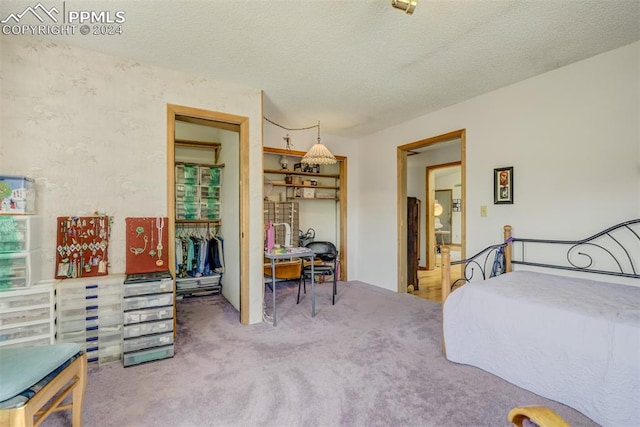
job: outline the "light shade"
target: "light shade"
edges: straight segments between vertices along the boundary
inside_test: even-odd
[[[318,142],[314,144],[304,156],[301,161],[302,163],[307,164],[334,164],[338,161],[333,154],[318,140]]]
[[[441,204],[436,200],[435,199],[434,206],[434,216],[438,217],[440,215],[443,213],[443,208]]]
[[[330,152],[328,148],[321,143],[320,134],[320,121],[318,121],[317,128],[317,141],[309,150],[302,159],[301,162],[305,164],[334,164],[338,162],[334,155]]]

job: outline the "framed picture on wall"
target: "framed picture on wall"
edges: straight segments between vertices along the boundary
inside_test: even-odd
[[[494,168],[494,204],[513,204],[513,167]]]

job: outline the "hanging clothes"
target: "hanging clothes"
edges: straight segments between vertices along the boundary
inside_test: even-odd
[[[200,230],[194,229],[186,231],[180,231],[175,239],[175,271],[178,278],[198,277],[209,276],[216,274],[222,274],[224,270],[223,239],[219,234],[212,236],[207,236]]]

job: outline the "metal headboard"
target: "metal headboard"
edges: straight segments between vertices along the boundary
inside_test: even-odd
[[[451,283],[450,289],[472,280],[484,280],[511,270],[512,265],[521,265],[583,272],[640,279],[640,218],[620,223],[585,239],[577,240],[558,240],[515,238],[510,235],[511,226],[505,226],[505,242],[487,247],[469,258],[450,262],[450,266],[463,265],[462,277]]]
[[[516,238],[512,238],[511,265],[523,265],[584,272],[631,278],[640,278],[640,219],[634,219],[616,225],[609,228],[585,239],[572,241]],[[564,260],[560,257],[556,256],[553,263],[545,260],[544,251],[554,247],[554,254],[564,255]]]
[[[483,280],[504,273],[506,269],[505,263],[499,261],[500,257],[499,254],[503,253],[509,242],[490,246],[482,250],[469,258],[450,262],[450,266],[459,265],[463,265],[462,277],[451,283],[451,290],[460,285],[473,279]]]

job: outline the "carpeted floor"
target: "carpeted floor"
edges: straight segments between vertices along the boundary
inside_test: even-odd
[[[513,406],[539,404],[549,406],[563,416],[573,426],[596,426],[577,411],[519,388],[479,369],[448,362],[441,354],[441,309],[440,304],[407,294],[398,294],[358,282],[340,283],[336,305],[331,306],[330,283],[318,285],[317,314],[313,319],[310,312],[310,294],[296,306],[296,283],[278,284],[278,326],[265,323],[248,326],[240,325],[238,313],[220,296],[186,300],[178,303],[178,333],[175,358],[127,368],[117,364],[90,369],[83,417],[85,427],[132,426],[262,426],[507,426],[506,414]],[[47,427],[70,425],[67,414],[54,414],[42,426]],[[266,299],[269,303],[271,294],[267,291]]]

